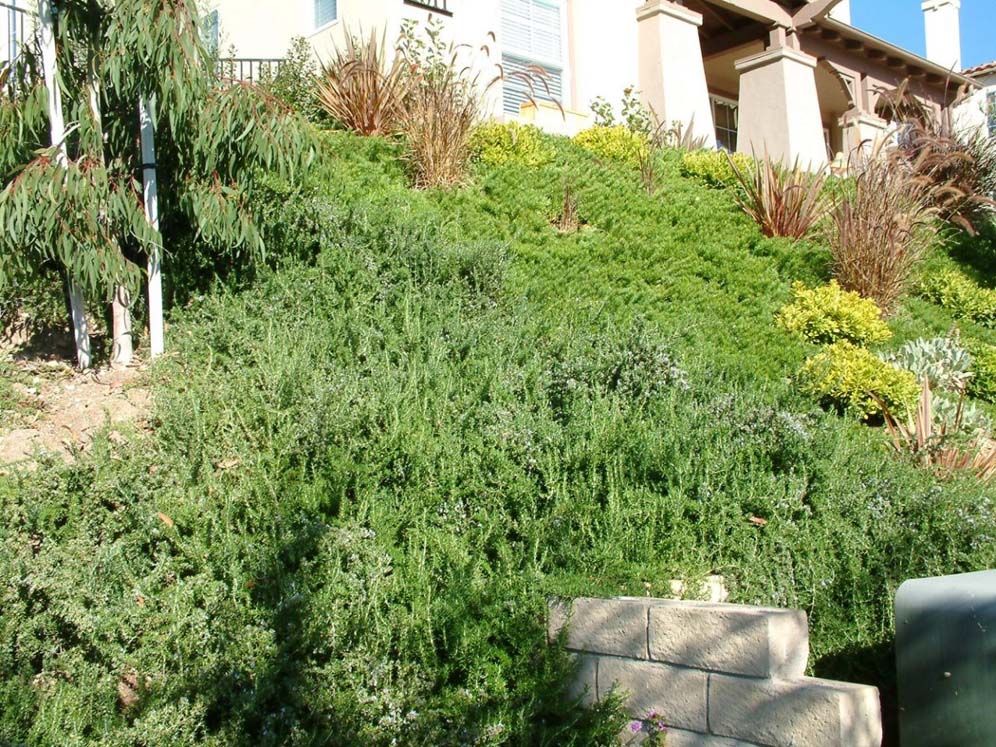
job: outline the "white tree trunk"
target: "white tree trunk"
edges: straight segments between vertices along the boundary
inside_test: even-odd
[[[61,88],[57,72],[55,32],[51,0],[38,0],[38,11],[43,70],[47,90],[51,140],[56,149],[56,157],[64,167],[68,160],[65,142],[65,128],[61,98]],[[70,307],[79,368],[88,369],[92,363],[90,339],[82,290],[70,271],[68,278]]]
[[[141,97],[139,105],[139,112],[141,127],[141,140],[144,200],[146,217],[152,228],[158,232],[159,228],[158,196],[154,138],[155,98]],[[148,283],[149,327],[151,356],[156,357],[164,351],[164,329],[162,295],[161,250],[157,247],[150,253],[148,265]]]
[[[112,319],[113,333],[112,364],[116,366],[126,366],[131,363],[133,355],[132,326],[130,310],[130,295],[124,287],[116,285],[112,302]]]

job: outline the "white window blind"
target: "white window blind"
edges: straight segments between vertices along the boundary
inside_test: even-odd
[[[319,28],[337,19],[337,0],[314,0],[315,16],[315,28]]]
[[[518,115],[521,104],[531,99],[561,101],[563,86],[563,49],[562,22],[563,4],[558,0],[502,0],[502,62],[505,72],[503,108],[506,113]],[[544,75],[543,82],[528,68],[532,65],[542,68]],[[532,86],[525,80],[523,76],[532,77]]]

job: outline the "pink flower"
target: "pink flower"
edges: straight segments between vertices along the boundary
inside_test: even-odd
[[[643,727],[642,721],[632,721],[629,726],[631,733],[637,733],[641,731]]]

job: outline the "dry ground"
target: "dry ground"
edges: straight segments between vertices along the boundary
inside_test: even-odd
[[[74,369],[65,340],[29,340],[8,341],[0,347],[0,360],[6,361],[3,372],[13,396],[8,398],[7,407],[0,408],[0,466],[19,464],[31,468],[39,455],[54,455],[67,460],[88,447],[96,433],[104,427],[132,423],[143,426],[151,403],[150,391],[145,384],[145,368],[143,360],[128,368],[113,369],[106,367],[80,372]],[[126,437],[112,429],[111,439],[122,440]]]

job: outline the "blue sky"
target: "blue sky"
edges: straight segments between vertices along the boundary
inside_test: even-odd
[[[858,28],[922,55],[925,51],[923,14],[921,10],[921,0],[852,0],[852,23]],[[964,67],[969,67],[996,60],[996,0],[962,0],[961,15],[961,29]]]

